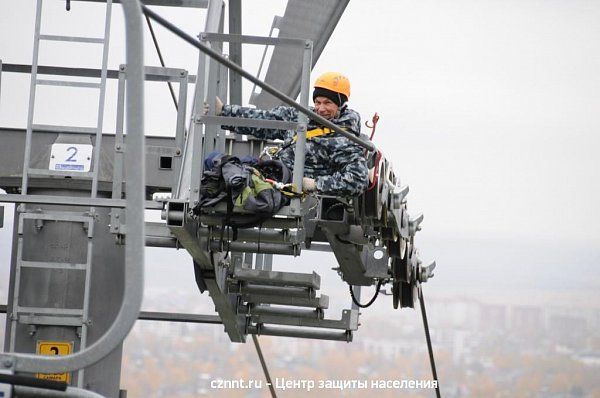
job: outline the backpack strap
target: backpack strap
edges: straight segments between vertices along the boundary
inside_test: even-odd
[[[233,200],[232,187],[228,184],[226,188],[227,190],[226,203],[227,207],[226,211],[226,215],[222,222],[221,226],[220,239],[220,243],[223,247],[225,241],[224,236],[225,229],[228,227],[232,228],[233,232],[232,240],[234,241],[237,240],[237,227],[231,224],[231,219],[234,207]],[[229,236],[228,236],[226,253],[224,258],[227,258],[229,254]]]

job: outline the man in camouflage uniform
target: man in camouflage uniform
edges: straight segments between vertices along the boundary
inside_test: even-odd
[[[357,196],[365,190],[368,184],[368,170],[363,148],[338,133],[329,130],[308,119],[303,187],[305,191],[316,191],[323,194],[338,196]],[[318,78],[315,83],[313,92],[314,112],[351,133],[360,136],[361,121],[359,113],[347,107],[347,101],[350,94],[350,84],[346,77],[338,73],[328,72]],[[291,170],[293,170],[295,155],[295,131],[263,128],[223,126],[223,128],[242,134],[251,135],[261,139],[279,139],[284,141],[276,156]],[[234,105],[223,105],[218,99],[216,113],[222,116],[297,122],[299,113],[295,108],[282,106],[267,110],[262,110]]]

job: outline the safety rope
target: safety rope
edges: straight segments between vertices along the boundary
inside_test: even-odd
[[[379,292],[383,282],[383,279],[380,279],[377,285],[375,294],[374,295],[368,303],[364,304],[359,303],[354,294],[352,285],[349,284],[349,288],[352,300],[354,304],[361,308],[366,308],[370,306],[374,303],[377,298],[379,294]]]
[[[375,166],[373,176],[373,180],[367,189],[367,191],[371,191],[377,185],[379,177],[378,172],[379,174],[379,166],[382,155],[382,151],[377,151],[375,159]]]
[[[437,398],[441,398],[438,379],[437,374],[431,341],[428,324],[422,288],[419,291],[419,298],[424,327],[429,356],[432,372],[433,378],[436,382],[436,394]]]
[[[370,191],[377,185],[379,177],[378,175],[379,169],[379,165],[382,155],[381,151],[377,151],[375,161],[374,176],[373,180],[367,189],[367,191]],[[379,120],[379,116],[376,111],[372,118],[372,124],[365,120],[365,127],[372,129],[371,134],[369,140],[373,140],[376,130],[377,124]],[[368,154],[365,150],[365,156]]]
[[[377,124],[379,120],[379,116],[377,112],[373,115],[372,119],[372,123],[370,126],[368,121],[365,121],[365,125],[372,130],[371,135],[369,139],[372,141],[375,134]]]

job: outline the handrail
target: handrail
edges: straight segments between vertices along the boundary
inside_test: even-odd
[[[21,372],[62,373],[84,368],[94,364],[108,355],[124,340],[138,317],[143,297],[144,235],[145,166],[144,162],[143,93],[144,76],[143,61],[143,37],[141,8],[138,0],[122,0],[125,15],[126,35],[126,58],[128,66],[127,87],[128,94],[127,113],[127,139],[126,174],[129,178],[127,184],[126,214],[129,230],[125,251],[125,286],[122,305],[111,327],[98,341],[83,350],[70,355],[49,357],[18,353],[0,353],[0,364]]]
[[[223,56],[216,51],[205,45],[195,38],[189,35],[144,5],[142,5],[142,10],[144,14],[175,34],[221,64],[232,70],[263,89],[283,102],[301,112],[314,121],[340,134],[369,151],[375,151],[376,149],[372,143],[364,140],[346,131],[324,118],[315,113],[308,108],[296,102],[292,99],[272,86],[260,80],[233,62]]]

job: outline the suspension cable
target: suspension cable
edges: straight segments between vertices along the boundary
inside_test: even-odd
[[[270,390],[272,398],[277,398],[276,392],[274,387],[263,356],[258,339],[256,335],[252,334],[252,338],[259,358],[265,377],[267,381],[267,384]]]
[[[145,14],[145,18],[156,50],[162,67],[165,68],[165,64],[158,42],[152,25],[149,17]],[[171,81],[167,81],[167,82],[171,95],[176,111],[178,111],[178,104],[173,87]]]
[[[431,341],[428,324],[425,306],[423,294],[421,286],[419,294],[419,298],[422,316],[426,338],[429,356],[432,372],[433,378],[436,382],[436,397],[441,398],[438,379],[437,374]]]

